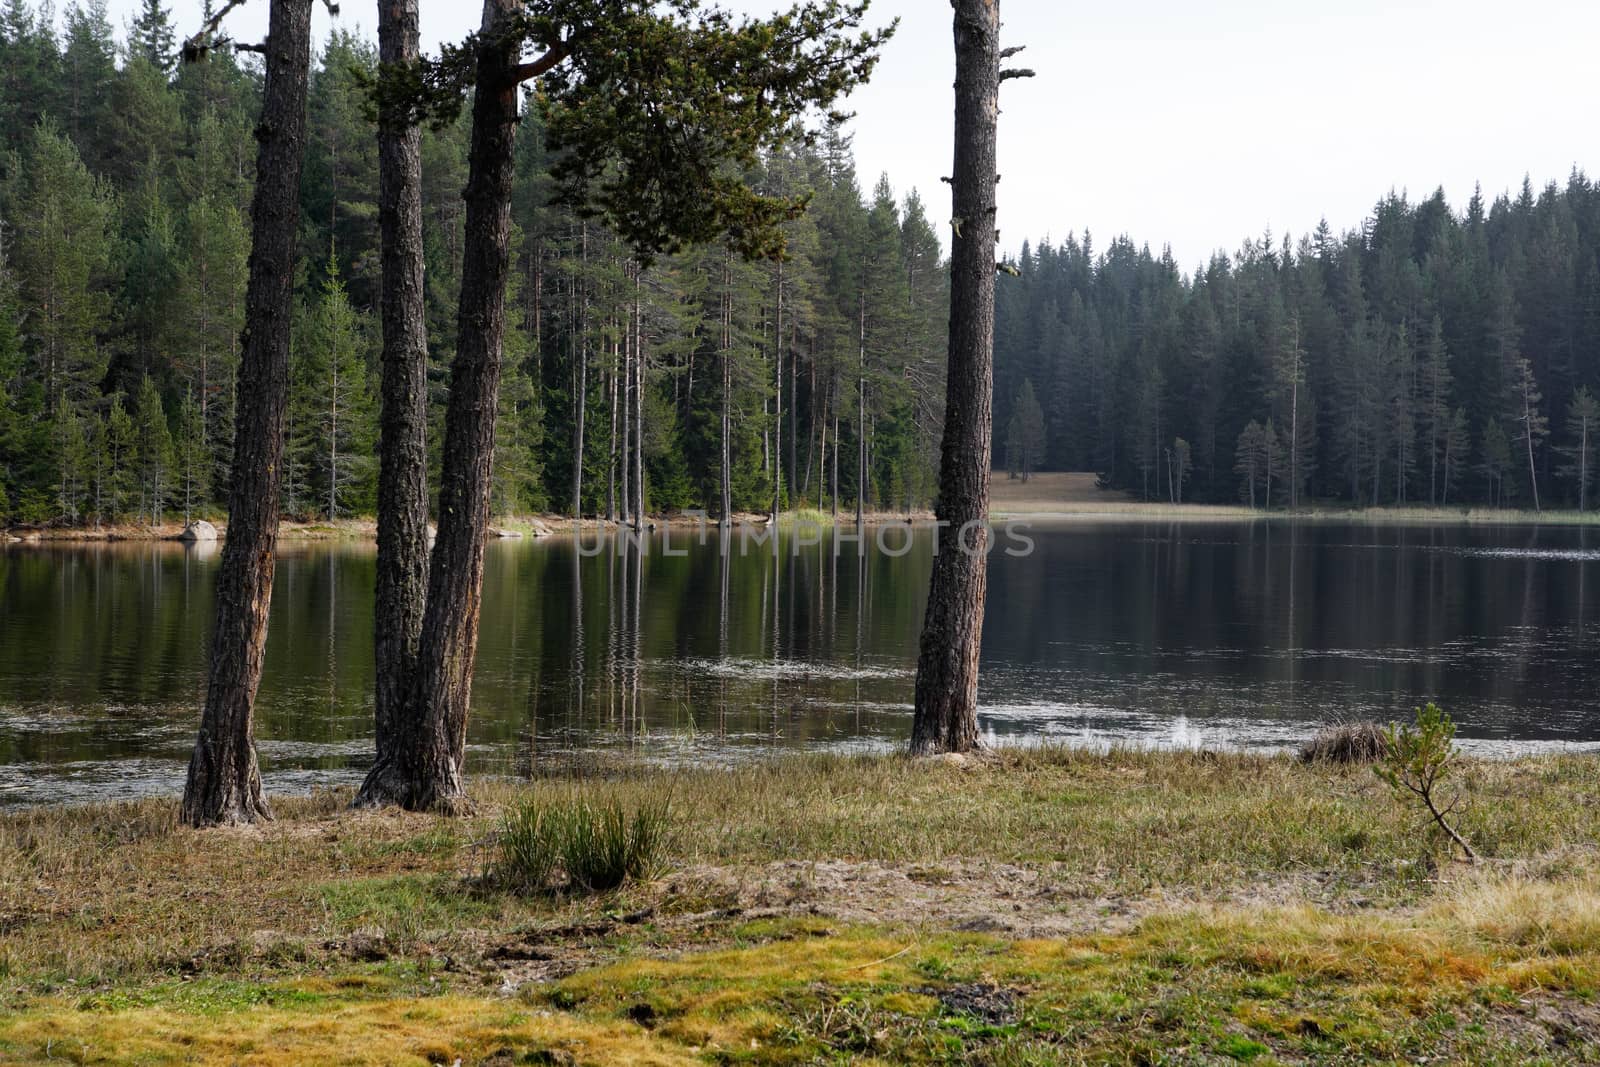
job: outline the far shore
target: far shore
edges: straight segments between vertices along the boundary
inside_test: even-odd
[[[998,471],[993,475],[990,514],[994,522],[1064,523],[1089,521],[1234,522],[1286,521],[1422,525],[1600,525],[1600,511],[1412,505],[1349,506],[1318,501],[1296,509],[1140,500],[1125,491],[1100,489],[1092,473],[1040,472],[1022,480]],[[181,520],[153,525],[146,523],[6,527],[0,542],[126,542],[180,540],[185,526]],[[556,537],[624,525],[621,521],[593,515],[575,521],[571,516],[543,513],[494,518],[490,525],[490,538]],[[284,519],[279,538],[295,541],[376,540],[376,520],[371,515],[336,519]],[[855,517],[853,506],[843,506],[836,512],[804,507],[779,514],[779,524],[851,525]],[[646,517],[646,529],[716,527],[717,519],[695,512],[675,511]],[[870,525],[932,523],[935,516],[929,508],[867,511],[863,520]],[[764,526],[771,521],[767,513],[739,512],[732,517],[733,526]],[[217,528],[219,538],[226,535],[224,516],[203,516]]]

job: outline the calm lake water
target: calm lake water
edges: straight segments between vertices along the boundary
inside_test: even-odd
[[[1029,556],[994,555],[983,654],[982,727],[993,741],[1268,747],[1293,745],[1322,723],[1349,717],[1393,717],[1430,698],[1454,713],[1469,748],[1499,752],[1600,742],[1600,530],[1547,526],[1492,527],[1081,520],[1032,526]],[[591,541],[585,556],[570,537],[491,544],[470,733],[472,768],[479,773],[526,774],[534,764],[607,749],[657,761],[731,761],[794,748],[853,750],[894,746],[908,734],[916,643],[932,550],[928,530],[887,530],[889,554],[872,545],[770,544],[674,531],[669,556],[659,534],[640,551]],[[0,803],[36,803],[179,791],[197,720],[216,558],[213,549],[160,544],[0,548]],[[374,551],[368,544],[286,544],[275,589],[257,736],[268,788],[283,791],[358,779],[370,757]]]

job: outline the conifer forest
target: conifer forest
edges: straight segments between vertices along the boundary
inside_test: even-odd
[[[1600,496],[1600,187],[1576,170],[1566,182],[1448,203],[1443,195],[1385,194],[1366,219],[1292,238],[1265,234],[1192,270],[1126,236],[1025,242],[996,289],[995,459],[1011,471],[1085,470],[1146,500],[1290,507],[1314,503],[1592,508]],[[646,510],[707,509],[923,510],[935,497],[948,297],[939,219],[917,191],[855,171],[847,124],[762,157],[751,184],[766,194],[810,197],[805,212],[787,224],[787,259],[750,261],[721,245],[702,245],[643,265],[604,224],[553,203],[553,161],[531,107],[517,145],[513,259],[492,502],[495,513],[627,514],[633,441],[641,445]],[[12,523],[162,522],[225,509],[245,287],[259,65],[250,54],[179,63],[179,27],[156,0],[121,34],[99,0],[65,9],[9,0],[0,26],[0,356],[0,518]],[[363,91],[378,66],[374,42],[336,27],[316,53],[310,88],[282,508],[300,518],[370,515],[377,493],[378,157]],[[468,116],[422,134],[431,461],[436,474],[460,274]]]
[[[931,499],[941,410],[946,298],[939,237],[921,197],[856,175],[845,128],[764,158],[749,183],[764,195],[809,196],[808,210],[786,225],[787,259],[751,261],[722,245],[702,245],[644,266],[604,225],[552,204],[551,159],[532,108],[517,142],[512,274],[494,468],[494,512],[617,515],[628,510],[631,442],[642,443],[645,508],[769,511],[779,480],[783,507],[906,509]],[[0,516],[21,523],[157,522],[225,509],[246,274],[259,65],[220,50],[202,64],[179,64],[172,16],[152,0],[123,41],[98,1],[70,8],[57,29],[47,8],[13,0],[0,23],[0,134],[8,146],[0,198],[4,291],[0,327]],[[379,243],[377,150],[364,92],[378,65],[373,42],[336,27],[316,55],[310,84],[282,507],[290,517],[342,517],[373,512],[377,488]],[[424,234],[430,393],[430,483],[435,485],[461,274],[469,115],[422,134]]]

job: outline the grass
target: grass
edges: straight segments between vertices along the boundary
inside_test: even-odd
[[[1371,764],[1383,759],[1390,749],[1385,726],[1373,721],[1358,721],[1337,724],[1323,728],[1297,750],[1297,757],[1304,763],[1323,761],[1342,764]]]
[[[827,529],[835,526],[835,516],[830,512],[808,507],[800,507],[780,513],[779,524],[784,527],[801,526]]]
[[[617,770],[602,781],[479,782],[474,816],[449,822],[400,813],[350,812],[343,792],[276,800],[277,822],[261,828],[197,833],[177,826],[172,802],[28,810],[0,815],[0,1062],[531,1062],[976,1063],[1444,1060],[1516,1062],[1567,1061],[1600,1031],[1600,804],[1600,761],[1568,756],[1460,765],[1464,828],[1486,859],[1475,869],[1452,863],[1440,841],[1366,769],[1243,754],[1042,751],[1009,752],[965,766],[879,758],[799,757],[730,771]],[[664,876],[596,894],[519,894],[489,877],[505,815],[570,805],[575,794],[625,813],[670,799],[675,816]]]
[[[1359,522],[1377,524],[1474,525],[1589,525],[1600,524],[1600,511],[1510,509],[1477,507],[1367,506],[1313,503],[1292,512],[1283,509],[1259,510],[1240,505],[1172,504],[1162,500],[1142,501],[1126,491],[1097,489],[1094,474],[1046,472],[1033,475],[1026,483],[997,473],[992,482],[992,516],[996,519],[1094,517],[1196,521],[1232,521],[1294,518],[1303,521]]]
[[[629,809],[613,798],[578,795],[556,803],[533,798],[511,806],[499,822],[495,875],[504,886],[532,893],[548,889],[559,871],[569,888],[590,892],[608,892],[628,882],[649,880],[660,868],[671,825],[670,796],[647,800]]]

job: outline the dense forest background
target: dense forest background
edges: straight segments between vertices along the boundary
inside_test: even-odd
[[[635,350],[644,356],[643,441],[648,508],[721,507],[724,445],[732,508],[768,511],[781,470],[783,506],[901,508],[931,497],[940,418],[946,298],[939,240],[915,192],[898,201],[885,179],[863,194],[844,130],[826,129],[813,146],[764,160],[753,179],[765,192],[810,192],[810,211],[789,224],[787,260],[749,263],[721,247],[695,248],[644,267],[604,228],[553,205],[550,165],[534,110],[519,137],[510,325],[501,390],[494,507],[501,514],[553,511],[610,514],[621,509],[619,468],[629,446],[625,365]],[[113,31],[102,0],[69,8],[58,29],[51,7],[10,0],[0,19],[0,341],[0,519],[28,522],[152,521],[218,512],[225,504],[246,267],[259,65],[221,53],[198,65],[177,63],[178,32],[160,0],[149,0],[123,35]],[[304,517],[371,512],[375,498],[379,271],[376,144],[361,85],[377,64],[372,42],[337,28],[324,44],[312,75],[284,508]],[[454,346],[466,175],[467,115],[456,125],[424,134],[424,211],[435,464]]]
[[[1593,506],[1600,435],[1600,188],[1577,170],[1566,183],[1486,201],[1478,192],[1458,215],[1439,191],[1418,203],[1391,192],[1360,229],[1337,236],[1325,222],[1299,242],[1265,236],[1185,277],[1169,253],[1158,257],[1122,238],[1097,252],[1089,236],[1025,247],[1014,265],[1021,275],[1000,286],[996,346],[997,453],[1011,467],[1094,471],[1147,499],[1236,501],[1265,507],[1325,500],[1374,505],[1486,503],[1521,506]]]
[[[1577,171],[1566,183],[1451,208],[1440,191],[1417,204],[1391,193],[1358,230],[1336,235],[1326,223],[1299,241],[1265,235],[1192,274],[1121,237],[1100,251],[1087,236],[1025,246],[999,287],[995,392],[997,462],[1021,476],[1034,469],[1088,470],[1149,500],[1240,501],[1267,508],[1322,500],[1372,504],[1595,505],[1600,434],[1600,188]],[[722,247],[696,248],[643,267],[601,226],[558,207],[535,108],[520,138],[513,284],[496,460],[497,513],[620,511],[631,352],[644,358],[643,441],[649,509],[722,508],[723,452],[734,510],[769,510],[777,477],[784,507],[910,509],[932,499],[942,404],[947,284],[936,227],[916,192],[897,199],[886,178],[864,191],[843,129],[824,130],[814,146],[764,160],[754,179],[765,192],[810,192],[810,210],[789,224],[789,259],[749,264]],[[179,65],[176,27],[158,0],[118,34],[99,0],[65,11],[6,0],[0,33],[0,522],[148,521],[220,512],[226,498],[260,77],[252,56]],[[294,516],[370,513],[375,494],[378,261],[376,148],[361,86],[377,59],[368,39],[335,29],[313,70],[284,507]],[[432,410],[442,419],[459,283],[466,118],[424,136],[425,236]]]

